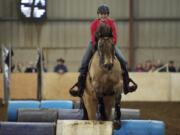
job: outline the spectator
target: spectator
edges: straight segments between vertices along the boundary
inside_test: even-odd
[[[137,66],[135,68],[135,72],[144,72],[143,65],[141,63],[137,64]]]
[[[178,72],[180,72],[180,66],[178,69]]]
[[[155,72],[156,70],[157,69],[155,64],[152,64],[151,69],[150,68],[149,72]]]
[[[157,70],[158,69],[160,68],[163,67],[164,64],[162,64],[161,60],[157,60],[155,64]]]
[[[37,72],[37,70],[33,63],[34,62],[29,62],[29,64],[27,68],[25,70],[26,73],[33,73]]]
[[[19,62],[18,62],[15,67],[14,71],[12,72],[24,72],[25,70],[24,64]]]
[[[147,72],[151,70],[152,66],[152,61],[151,60],[147,60],[147,62],[146,60],[143,68],[145,72]]]
[[[172,61],[169,61],[168,66],[168,71],[171,72],[176,72],[176,68],[174,64],[174,61],[170,60]]]
[[[57,64],[54,68],[54,72],[61,73],[69,72],[68,71],[68,69],[66,65],[65,64],[65,60],[61,58],[59,59],[57,59]]]

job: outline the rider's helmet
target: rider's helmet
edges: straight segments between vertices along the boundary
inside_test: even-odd
[[[108,16],[110,12],[109,11],[109,7],[105,4],[103,4],[99,6],[97,10],[97,14],[108,14]]]

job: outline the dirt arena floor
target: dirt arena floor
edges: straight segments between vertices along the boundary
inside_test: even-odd
[[[166,126],[166,135],[180,135],[180,102],[122,102],[122,107],[125,108],[140,109],[141,115],[141,119],[159,120],[164,121]],[[2,121],[5,117],[6,107],[2,107],[2,105],[0,105],[0,120]]]

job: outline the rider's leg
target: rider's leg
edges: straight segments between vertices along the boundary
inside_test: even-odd
[[[73,87],[71,91],[69,92],[74,96],[82,96],[82,95],[84,91],[86,79],[87,74],[88,70],[89,63],[94,53],[94,52],[91,42],[87,45],[89,46],[87,47],[81,63],[80,70],[79,68],[80,75],[79,75],[77,84],[76,86],[78,87]]]
[[[119,50],[116,46],[115,48],[115,54],[121,65],[121,69],[122,68],[124,72],[123,75],[124,89],[124,93],[127,94],[128,92],[132,92],[136,90],[137,89],[137,85],[133,82],[135,81],[131,81],[133,80],[129,78],[129,76],[127,68],[127,64],[124,57],[121,52],[120,49]],[[131,82],[135,85],[130,86],[129,87],[129,82]]]

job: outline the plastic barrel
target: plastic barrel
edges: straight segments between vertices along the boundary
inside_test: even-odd
[[[73,102],[70,100],[45,100],[41,101],[41,103],[40,108],[44,108],[59,109],[72,109],[73,107]]]
[[[58,112],[58,119],[63,120],[83,120],[84,117],[84,113],[82,109],[59,109]]]
[[[22,100],[20,101],[9,101],[8,108],[8,121],[17,121],[17,110],[21,108],[39,108],[40,104],[40,102],[38,101],[31,101],[23,100],[25,101]]]
[[[160,121],[150,120],[122,120],[122,127],[118,130],[114,130],[114,131],[113,135],[165,135],[165,126],[164,122]]]
[[[134,119],[140,119],[140,110],[138,109],[133,109],[125,108],[121,108],[121,120]],[[114,107],[112,110],[112,119],[114,119]]]
[[[0,134],[3,135],[55,135],[55,124],[53,123],[32,123],[16,122],[0,122]]]
[[[53,109],[19,109],[18,112],[18,121],[21,122],[56,122],[58,118],[58,111]]]

